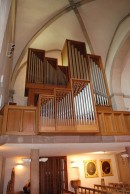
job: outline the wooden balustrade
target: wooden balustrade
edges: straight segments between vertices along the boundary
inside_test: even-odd
[[[130,112],[122,111],[103,110],[97,111],[97,112],[99,127],[100,133],[103,135],[129,135],[130,133]]]
[[[118,193],[123,194],[129,194],[130,192],[130,186],[128,184],[118,183],[109,183],[109,185],[104,186],[102,185],[94,184],[94,189],[102,191],[106,191],[108,193],[112,193],[110,194],[114,193],[117,194],[115,193],[120,194]]]
[[[25,135],[30,134],[36,134],[37,130],[37,108],[35,107],[28,107],[12,105],[6,105],[4,109],[3,123],[2,130],[2,134],[21,134]]]
[[[114,187],[110,186],[101,185],[97,184],[94,184],[94,189],[105,191],[110,192],[116,191]]]
[[[107,191],[100,190],[98,189],[86,187],[80,186],[78,188],[78,193],[81,194],[107,194]]]
[[[38,108],[29,106],[6,105],[4,109],[4,114],[0,116],[0,122],[2,134],[21,134],[25,135],[41,133],[55,133],[82,134],[95,133],[99,135],[130,135],[130,112],[121,111],[103,110],[97,110],[97,123],[93,120],[86,120],[89,122],[83,122],[83,117],[86,118],[84,114],[82,118],[77,117],[75,113],[75,108],[73,102],[71,102],[71,95],[73,96],[70,90],[66,89],[68,90],[61,91],[63,90],[56,90],[55,95],[45,96],[47,95],[41,95],[39,99],[39,103]],[[61,112],[60,114],[60,110],[62,110]],[[79,124],[80,121],[80,126]]]

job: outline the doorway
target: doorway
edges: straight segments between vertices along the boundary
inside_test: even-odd
[[[39,171],[40,176],[39,181],[40,179],[40,194],[62,194],[62,189],[68,189],[68,185],[67,170],[67,161],[66,157],[49,157],[47,161],[45,162],[40,162],[39,167],[40,173]]]

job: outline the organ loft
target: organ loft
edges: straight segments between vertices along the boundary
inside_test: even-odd
[[[45,50],[41,50],[32,48],[28,48],[28,56],[26,73],[25,94],[28,100],[27,106],[23,107],[18,106],[8,105],[4,108],[4,114],[2,130],[2,134],[23,134],[27,135],[34,134],[32,135],[43,134],[87,134],[110,135],[125,135],[130,133],[130,112],[126,111],[116,111],[112,109],[111,102],[101,57],[96,55],[87,54],[85,44],[86,43],[67,39],[64,45],[61,53],[62,65],[58,65],[58,60],[55,58],[45,57]]]

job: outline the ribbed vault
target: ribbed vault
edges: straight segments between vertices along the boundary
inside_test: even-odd
[[[130,20],[129,16],[130,8],[130,1],[128,0],[123,1],[103,0],[63,0],[61,3],[56,0],[52,3],[51,0],[47,2],[43,2],[40,0],[37,1],[31,0],[25,2],[20,0],[18,0],[17,3],[16,19],[15,34],[15,38],[16,48],[14,52],[13,65],[13,71],[10,88],[14,90],[14,85],[20,85],[16,82],[24,83],[25,75],[20,77],[24,80],[17,79],[20,74],[25,67],[26,69],[27,51],[29,47],[35,48],[46,49],[46,55],[49,56],[57,57],[60,62],[60,53],[66,38],[86,42],[87,53],[94,53],[98,55],[101,55],[107,76],[108,83],[111,95],[114,96],[118,93],[118,99],[121,94],[123,108],[126,108],[124,103],[125,97],[129,98],[129,91],[125,95],[124,82],[125,73],[124,72],[122,77],[122,71],[125,72],[125,68],[128,62],[129,50],[129,45],[130,44],[126,45],[129,38],[129,32]],[[117,103],[119,102],[114,102],[114,107],[118,107]],[[17,95],[17,89],[15,90]],[[45,10],[43,13],[43,8]]]

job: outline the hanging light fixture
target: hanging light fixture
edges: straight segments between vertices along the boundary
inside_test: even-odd
[[[39,162],[46,162],[48,159],[49,158],[39,158]]]
[[[31,159],[29,158],[23,158],[22,161],[26,163],[27,162],[31,162]],[[48,159],[49,158],[39,158],[39,162],[46,162]]]

